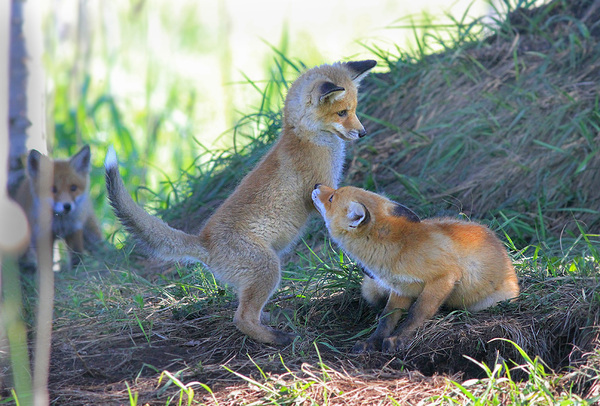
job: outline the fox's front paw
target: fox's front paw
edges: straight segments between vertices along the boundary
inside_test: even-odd
[[[381,340],[368,340],[366,341],[359,341],[354,345],[352,349],[352,353],[357,354],[368,352],[372,352],[380,350],[381,346]]]
[[[273,344],[277,346],[286,346],[292,343],[299,336],[295,334],[291,333],[287,333],[280,330],[272,329],[273,335],[274,335]]]
[[[406,337],[398,335],[399,336],[394,336],[388,337],[383,340],[382,347],[382,351],[388,353],[394,353],[406,348],[408,344]]]
[[[82,261],[81,255],[77,253],[73,252],[71,255],[68,266],[69,271],[70,270],[75,269]]]

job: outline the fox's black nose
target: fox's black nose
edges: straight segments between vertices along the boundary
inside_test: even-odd
[[[364,129],[360,131],[359,134],[359,138],[360,138],[364,137],[367,133],[368,132]]]
[[[68,213],[69,211],[70,213],[71,208],[71,204],[69,203],[65,203],[63,206],[64,211]]]
[[[320,183],[316,183],[318,184],[315,184],[314,189],[316,189],[320,186],[322,185]]]

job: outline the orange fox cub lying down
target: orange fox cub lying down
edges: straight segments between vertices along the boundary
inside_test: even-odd
[[[286,251],[298,239],[309,215],[315,211],[310,196],[315,182],[330,182],[335,186],[340,178],[345,156],[345,142],[364,136],[366,132],[356,115],[358,84],[375,65],[375,61],[367,60],[318,66],[302,74],[289,89],[284,108],[283,127],[280,138],[262,160],[242,181],[234,191],[207,221],[198,235],[191,235],[172,228],[162,221],[148,214],[132,200],[119,174],[116,153],[110,149],[105,161],[108,196],[116,214],[129,231],[149,254],[169,261],[200,261],[208,266],[218,279],[235,287],[238,293],[239,304],[233,320],[237,328],[252,338],[262,342],[281,345],[289,344],[295,336],[266,326],[260,320],[263,307],[278,286],[280,279],[280,254]]]
[[[519,292],[518,280],[511,262],[502,244],[492,231],[480,224],[448,218],[436,218],[421,220],[409,209],[382,196],[354,187],[343,187],[336,190],[318,183],[312,193],[314,204],[323,217],[330,234],[337,244],[366,269],[372,278],[365,278],[363,285],[363,296],[372,303],[387,297],[387,302],[376,330],[366,342],[359,342],[353,347],[354,352],[371,351],[382,347],[384,351],[394,352],[400,348],[411,334],[428,319],[434,316],[442,304],[455,308],[465,308],[470,311],[482,310],[500,301],[515,298]],[[408,310],[407,319],[394,331],[402,312]]]

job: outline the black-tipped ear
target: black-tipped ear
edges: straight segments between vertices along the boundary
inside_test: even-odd
[[[354,61],[346,62],[346,66],[351,72],[353,74],[352,79],[355,83],[359,83],[368,73],[368,72],[378,64],[375,60],[364,60],[362,61]]]
[[[395,204],[393,208],[392,215],[398,217],[403,217],[412,222],[420,222],[420,219],[418,215],[410,209],[403,205],[395,202],[393,203]]]
[[[91,168],[91,156],[90,149],[89,145],[85,145],[77,154],[70,158],[69,163],[77,172],[82,173],[88,173]]]
[[[38,151],[33,148],[28,155],[27,164],[27,169],[28,173],[31,178],[37,178],[39,174],[40,168],[40,162],[42,158],[42,154]]]
[[[331,82],[323,82],[319,87],[319,102],[322,102],[329,97],[337,95],[341,92],[345,92],[345,88],[338,86]]]

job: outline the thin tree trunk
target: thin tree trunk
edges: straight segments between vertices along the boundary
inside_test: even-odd
[[[11,3],[3,0],[0,4],[0,164],[0,308],[2,312],[0,319],[0,345],[6,347],[7,342],[10,343],[10,364],[12,368],[12,383],[22,405],[33,404],[33,399],[27,340],[27,331],[26,326],[21,316],[21,308],[22,302],[16,256],[25,249],[29,242],[29,229],[25,215],[21,207],[8,197],[8,180],[9,158],[11,151],[9,145],[9,99],[12,99],[12,89],[9,95],[9,84],[12,80],[9,74],[12,61],[10,57],[11,53],[12,24]],[[0,389],[4,389],[3,377],[0,373]],[[1,359],[1,367],[5,368],[4,362],[9,362],[9,360]],[[18,7],[15,9],[17,16],[22,10]],[[17,18],[22,22],[22,14]],[[22,137],[24,149],[25,137]],[[23,68],[20,72],[26,72]]]
[[[27,117],[27,79],[28,75],[26,63],[27,56],[23,28],[24,15],[23,8],[23,0],[12,0],[10,31],[10,51],[9,86],[9,166],[8,189],[11,194],[15,191],[25,173],[22,157],[27,153],[26,141],[27,137],[26,129],[31,125]]]

